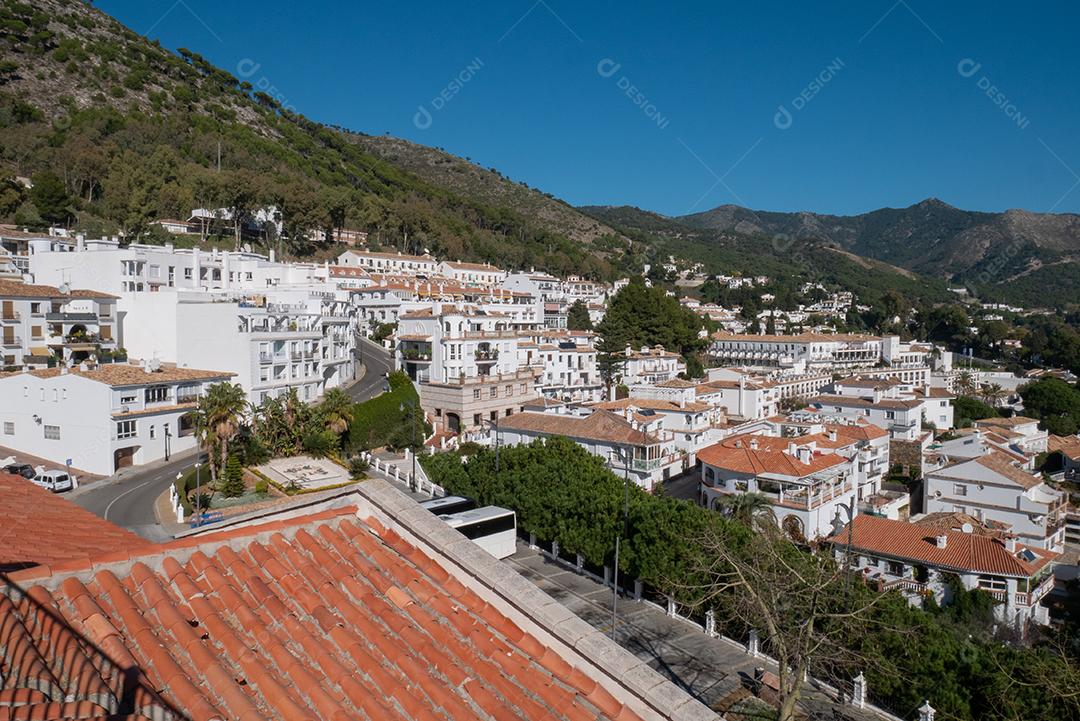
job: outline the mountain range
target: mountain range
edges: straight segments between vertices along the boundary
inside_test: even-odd
[[[375,247],[497,263],[510,269],[531,268],[609,279],[674,256],[701,263],[707,272],[757,274],[837,283],[871,296],[888,288],[935,301],[950,298],[945,285],[965,285],[983,297],[1044,306],[1075,304],[1080,295],[1080,217],[1011,210],[1003,213],[966,212],[933,199],[903,209],[883,209],[855,216],[768,212],[727,205],[702,213],[672,218],[630,207],[574,207],[548,193],[449,153],[386,135],[377,136],[316,123],[246,81],[216,67],[192,50],[169,51],[80,0],[0,1],[0,222],[35,224],[50,220],[12,178],[51,173],[61,179],[68,196],[58,215],[85,231],[144,237],[154,218],[182,216],[194,207],[275,204],[282,210],[289,238],[311,237],[305,229],[348,226],[365,229]],[[331,257],[341,249],[327,243],[296,243],[283,249],[292,257]]]
[[[734,205],[724,205],[705,212],[680,217],[676,220],[694,228],[797,238],[811,240],[885,262],[994,295],[1031,296],[1035,293],[1074,294],[1080,287],[1080,216],[1073,214],[1043,214],[1014,209],[996,213],[961,210],[932,197],[907,208],[885,208],[858,215],[842,216],[804,212],[784,213],[752,210]]]

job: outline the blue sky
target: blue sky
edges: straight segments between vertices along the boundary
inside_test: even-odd
[[[187,47],[271,93],[310,118],[373,134],[387,133],[448,150],[576,204],[630,204],[675,216],[733,202],[764,210],[798,210],[850,214],[885,206],[902,207],[932,196],[966,209],[1080,212],[1080,46],[1075,39],[1080,3],[1037,3],[847,0],[829,3],[627,2],[548,0],[346,3],[220,0],[98,0],[97,6],[169,48]]]

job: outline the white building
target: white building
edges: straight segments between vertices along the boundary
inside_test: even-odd
[[[671,432],[675,448],[686,456],[688,465],[695,463],[697,451],[716,441],[721,435],[719,431],[723,424],[723,412],[703,403],[698,402],[672,401],[632,397],[623,399],[601,402],[590,405],[591,409],[609,411],[624,415],[628,412],[640,417],[655,416],[655,427]]]
[[[343,266],[353,266],[362,268],[373,274],[393,274],[413,276],[423,275],[430,276],[437,274],[439,262],[431,256],[427,255],[419,256],[403,254],[399,252],[395,253],[349,250],[338,256],[337,263]]]
[[[932,596],[940,605],[952,602],[952,591],[946,579],[951,576],[957,577],[964,589],[985,591],[1001,603],[993,607],[997,620],[1023,632],[1027,623],[1049,624],[1049,610],[1039,603],[1054,587],[1053,566],[1059,555],[1040,547],[1018,544],[1013,536],[982,535],[971,523],[955,528],[934,527],[877,517],[860,515],[855,518],[852,527],[840,529],[830,538],[837,560],[842,563],[846,560],[868,582],[883,590],[899,590],[914,604],[921,605],[924,595]]]
[[[713,509],[721,498],[735,494],[760,493],[771,502],[777,523],[791,538],[812,540],[832,535],[836,517],[846,518],[844,506],[855,509],[858,489],[855,466],[841,451],[847,448],[850,455],[857,455],[850,447],[855,444],[832,432],[788,438],[753,433],[731,436],[698,452],[701,469],[701,491],[703,505]]]
[[[256,405],[268,397],[277,397],[295,388],[300,399],[309,401],[352,378],[356,367],[354,326],[345,292],[291,289],[256,295],[175,291],[143,294],[125,312],[123,343],[134,357],[171,360],[181,367],[205,367],[211,365],[231,373]]]
[[[444,261],[438,264],[436,271],[441,276],[452,279],[460,283],[469,285],[494,286],[503,282],[508,274],[504,271],[487,263],[482,264],[453,261]]]
[[[329,266],[309,263],[284,264],[253,253],[187,251],[165,246],[132,245],[123,248],[113,241],[77,241],[74,252],[40,251],[30,256],[33,275],[112,290],[118,294],[119,342],[133,358],[154,359],[184,367],[213,367],[233,374],[254,404],[294,388],[301,399],[312,400],[355,376],[355,312],[347,290],[341,290],[330,278]]]
[[[932,349],[927,345],[901,343],[898,336],[881,337],[853,334],[828,334],[806,333],[795,335],[767,335],[735,334],[724,331],[713,335],[709,352],[718,363],[769,369],[779,369],[801,374],[823,371],[841,371],[885,365],[897,369],[927,366]]]
[[[686,372],[686,364],[679,354],[667,351],[661,346],[656,346],[652,348],[644,347],[636,351],[627,346],[624,352],[622,360],[621,378],[623,383],[630,386],[640,384],[654,384],[674,379]]]
[[[625,475],[648,492],[664,480],[679,473],[687,467],[688,459],[675,448],[673,434],[654,423],[656,419],[629,412],[625,416],[603,410],[597,410],[587,415],[570,415],[560,406],[553,412],[521,412],[501,420],[496,430],[492,429],[492,440],[505,445],[529,443],[537,439],[552,436],[564,436],[577,443],[590,453],[603,459],[611,470],[621,476]]]
[[[924,511],[928,513],[949,512],[969,514],[983,523],[993,522],[1005,526],[1025,544],[1057,552],[1064,548],[1065,520],[1068,500],[1067,495],[1052,488],[1039,477],[1021,468],[1019,462],[999,451],[993,450],[975,458],[967,459],[927,472],[924,479]]]
[[[229,373],[147,364],[143,366],[116,363],[94,367],[56,368],[0,374],[0,444],[22,453],[44,458],[62,467],[69,458],[73,467],[93,474],[108,475],[125,466],[143,464],[196,447],[195,427],[191,412],[196,408],[197,400],[209,385],[231,380]]]
[[[50,363],[72,363],[108,355],[117,349],[117,326],[116,297],[96,291],[27,284],[0,278],[0,367],[15,371],[25,366],[43,366]]]
[[[512,328],[510,316],[469,306],[436,303],[431,307],[399,315],[395,363],[417,384],[423,409],[432,418],[436,429],[454,433],[480,430],[487,424],[520,410],[523,404],[537,398],[536,380],[540,371],[536,366],[521,366],[518,333]]]

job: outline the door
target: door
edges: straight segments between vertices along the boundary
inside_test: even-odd
[[[132,466],[136,447],[128,447],[126,448],[117,449],[114,454],[114,464],[115,470]]]

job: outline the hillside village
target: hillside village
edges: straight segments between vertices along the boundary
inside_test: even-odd
[[[418,142],[315,122],[299,112],[275,85],[288,75],[254,54],[229,72],[186,47],[173,51],[81,0],[0,0],[0,680],[0,719],[490,721],[1051,721],[1080,717],[1080,328],[1079,215],[1057,211],[1080,180],[1040,135],[1042,161],[1078,181],[1043,214],[1020,210],[962,210],[907,186],[908,207],[830,214],[750,210],[726,183],[738,165],[764,162],[787,127],[777,121],[722,175],[679,136],[680,158],[716,182],[694,205],[668,216],[627,205],[574,205],[495,169]],[[512,67],[479,55],[412,120],[418,137],[432,139]],[[627,51],[595,68],[620,110],[668,122],[668,88],[662,115],[643,92],[647,67]],[[541,1],[497,39],[503,61],[533,32],[549,61],[562,59],[541,21],[594,53],[594,41]],[[376,52],[370,33],[402,34],[364,6],[362,29],[344,20],[355,8],[333,6],[363,62],[375,56],[385,85],[402,86],[394,53]],[[820,74],[783,111],[802,139],[857,66],[826,91]],[[868,28],[866,49],[904,21],[948,44],[905,2]],[[228,44],[184,2],[171,6],[146,35],[189,22]],[[858,207],[844,168],[837,161],[827,191]],[[446,106],[483,67],[472,99]],[[720,187],[740,202],[702,211]],[[324,61],[305,41],[298,16],[294,49]],[[525,126],[549,149],[567,141]],[[336,88],[332,118],[351,108]],[[728,127],[704,113],[715,141]],[[466,18],[449,29],[473,43]]]

